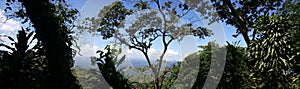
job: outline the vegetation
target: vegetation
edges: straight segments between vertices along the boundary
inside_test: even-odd
[[[9,46],[11,45],[2,44],[0,45],[5,47],[11,51],[12,52],[6,51],[1,51],[1,61],[0,65],[1,71],[0,75],[1,83],[2,88],[16,88],[14,89],[23,88],[44,88],[45,78],[47,77],[48,73],[47,64],[47,60],[45,60],[45,55],[43,52],[44,49],[41,46],[40,42],[36,42],[38,43],[32,48],[29,48],[29,44],[36,38],[33,38],[33,32],[28,33],[23,29],[18,32],[16,42],[12,37],[8,36],[7,38],[11,40],[14,43],[11,43],[13,47]],[[32,38],[31,40],[29,39]]]
[[[171,1],[164,2],[164,4],[160,4],[161,2],[157,0],[153,2],[142,1],[134,3],[133,9],[126,9],[122,2],[114,2],[109,6],[105,6],[99,13],[97,18],[87,18],[87,21],[91,22],[90,26],[80,28],[88,28],[91,32],[95,31],[100,33],[103,39],[106,39],[112,37],[116,38],[122,44],[128,45],[130,49],[134,49],[138,50],[143,53],[144,56],[147,61],[150,68],[153,74],[154,78],[155,89],[160,89],[163,82],[162,78],[158,78],[165,75],[161,75],[161,70],[164,58],[169,46],[173,41],[178,40],[180,41],[184,36],[191,35],[197,36],[201,39],[203,39],[207,36],[211,36],[211,31],[201,26],[193,25],[195,23],[186,23],[177,25],[180,19],[184,17],[192,9],[184,4],[175,4],[173,5]],[[162,41],[163,47],[162,52],[157,60],[158,62],[157,64],[151,63],[150,58],[148,54],[149,50],[152,46],[154,40],[155,41],[159,39],[163,40]],[[132,25],[126,28],[124,23],[125,17],[133,13],[139,11],[144,13],[134,13],[139,15]],[[127,33],[121,33],[123,29]],[[155,4],[156,6],[152,6],[149,4]],[[177,13],[178,10],[183,13]],[[160,14],[163,17],[159,17]],[[155,10],[152,9],[159,9]]]
[[[71,40],[72,38],[70,35],[71,30],[69,29],[70,25],[74,21],[76,16],[77,10],[69,9],[66,5],[64,0],[60,0],[57,2],[53,2],[45,0],[28,1],[26,0],[7,0],[6,3],[7,6],[5,10],[7,11],[11,11],[12,16],[18,18],[23,19],[22,23],[32,23],[31,30],[35,30],[37,40],[41,41],[41,44],[44,50],[44,54],[46,58],[47,62],[47,67],[49,76],[47,76],[43,87],[45,88],[54,89],[62,88],[66,89],[73,88],[71,89],[81,88],[76,82],[76,78],[72,75],[70,67],[73,66],[73,59],[74,54],[71,48],[72,44]],[[19,7],[23,8],[12,8],[17,3],[21,3]],[[21,51],[26,51],[25,47],[29,47],[26,45],[22,45]],[[26,81],[19,80],[23,78],[21,77],[17,82],[21,83]],[[10,86],[7,88],[12,88],[15,86]],[[21,60],[20,58],[15,60]],[[19,70],[11,69],[17,71]],[[26,67],[30,68],[31,66]],[[16,55],[19,56],[21,55]]]
[[[109,84],[107,83],[103,77],[100,76],[102,76],[100,72],[99,73],[98,69],[90,68],[82,68],[77,66],[72,69],[74,74],[76,74],[77,79],[81,82],[79,83],[82,87],[84,89],[96,89],[103,88],[105,89],[110,88]]]
[[[205,88],[231,89],[240,88],[300,88],[300,60],[300,36],[299,22],[300,10],[300,2],[296,0],[204,0],[186,0],[182,2],[171,0],[143,0],[137,1],[129,5],[127,1],[116,1],[100,10],[99,17],[87,18],[82,25],[78,26],[76,30],[82,30],[101,35],[103,40],[108,40],[112,38],[117,39],[116,44],[112,45],[107,45],[104,50],[96,51],[100,55],[91,57],[91,65],[97,66],[97,68],[87,68],[73,67],[76,51],[72,48],[76,42],[73,32],[74,23],[79,13],[76,9],[72,9],[64,0],[6,0],[6,9],[4,9],[6,16],[11,19],[19,19],[22,25],[16,36],[2,35],[0,42],[0,83],[1,89],[76,89],[82,88],[87,89],[111,88],[118,89],[161,89],[176,88],[183,89],[190,88],[194,89]],[[222,22],[227,24],[233,26],[236,33],[231,36],[235,37],[242,35],[247,47],[238,46],[240,41],[232,43],[227,41],[227,45],[220,45],[213,41],[207,43],[207,45],[199,46],[200,51],[190,54],[181,61],[171,67],[162,67],[166,54],[169,49],[172,42],[180,41],[187,36],[195,36],[201,40],[213,35],[211,29],[206,28],[197,22],[203,20],[208,21],[208,25]],[[120,56],[122,49],[117,49],[118,46],[125,46],[137,50],[142,53],[148,65],[140,68],[118,68],[126,59],[126,55]],[[150,48],[153,48],[154,41],[162,43],[162,50],[155,62],[151,61],[149,54]],[[149,71],[149,75],[134,75],[126,74],[122,71],[129,69],[142,72]],[[202,18],[193,18],[192,14],[197,12]],[[129,77],[139,80],[137,82],[129,81]],[[135,17],[132,23],[127,21]],[[145,80],[154,80],[150,82],[141,82]]]

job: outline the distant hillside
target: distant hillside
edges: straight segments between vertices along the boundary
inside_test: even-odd
[[[144,59],[140,59],[134,58],[136,59],[127,59],[118,67],[122,68],[130,66],[134,68],[139,68],[143,67],[148,66],[147,61]],[[91,61],[90,57],[75,57],[75,66],[77,66],[83,68],[97,68],[97,66],[95,66],[91,65]],[[174,66],[172,65],[177,65],[177,61],[168,61],[165,63],[163,63],[163,66],[170,67]],[[154,61],[150,62],[152,63],[156,62]]]

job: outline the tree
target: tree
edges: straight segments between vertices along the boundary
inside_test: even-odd
[[[72,36],[68,34],[72,31],[68,28],[72,23],[76,17],[77,10],[67,8],[68,6],[64,0],[56,0],[58,1],[52,0],[36,0],[32,1],[24,0],[7,0],[7,6],[6,11],[10,10],[13,11],[12,6],[16,3],[21,3],[21,7],[25,7],[17,10],[12,14],[15,16],[24,19],[23,23],[30,21],[35,29],[37,39],[40,40],[45,50],[45,55],[48,62],[49,77],[47,77],[47,88],[52,89],[56,89],[60,88],[67,89],[76,89],[81,87],[76,84],[76,78],[72,75],[70,67],[72,66],[73,62],[72,58],[74,55],[72,48],[71,50],[72,42],[71,43]]]
[[[281,6],[282,0],[275,0],[277,1],[271,0],[253,0],[249,1],[245,0],[209,0],[212,2],[216,9],[220,17],[214,18],[212,19],[219,19],[219,18],[227,24],[231,25],[237,28],[236,33],[238,33],[232,36],[237,37],[240,33],[244,38],[244,39],[248,46],[251,44],[251,40],[255,40],[256,34],[257,36],[257,31],[252,28],[251,27],[259,16],[265,15],[269,15],[273,13],[275,13],[276,9],[277,9]],[[248,32],[253,32],[251,36],[247,35],[251,33]],[[249,37],[252,36],[252,39]]]
[[[243,88],[249,88],[248,83],[249,85],[249,78],[248,73],[249,75],[249,69],[245,60],[249,60],[250,58],[247,53],[248,53],[245,47],[242,47],[238,46],[239,42],[231,43],[227,42],[227,47],[226,45],[227,52],[226,59],[226,63],[222,77],[218,86],[219,89],[226,89]]]
[[[179,78],[179,82],[172,84],[177,88],[187,88],[192,85],[192,89],[197,89],[204,88],[205,83],[210,82],[206,80],[209,77],[213,77],[209,75],[209,71],[213,71],[213,73],[217,73],[211,66],[212,64],[215,65],[220,65],[219,62],[211,63],[214,61],[217,61],[221,59],[217,59],[213,57],[215,56],[212,56],[215,51],[221,51],[219,52],[225,51],[221,49],[225,47],[225,46],[221,47],[217,44],[213,42],[209,42],[208,44],[204,46],[200,46],[203,50],[197,52],[190,55],[183,59],[185,60],[177,67],[181,67],[195,64],[192,62],[199,62],[199,67],[192,68],[189,70],[181,70],[181,72],[186,72],[181,74],[175,75],[177,79],[180,77],[184,77],[180,79]],[[218,86],[216,88],[220,89],[237,88],[245,87],[246,89],[248,86],[248,79],[249,79],[247,75],[249,72],[245,61],[244,63],[244,59],[249,59],[248,55],[247,54],[246,48],[237,46],[238,43],[230,44],[229,42],[227,46],[226,45],[227,52],[226,59],[226,64],[220,81],[214,81],[212,82],[217,82]],[[193,76],[192,78],[191,75],[197,75],[197,78],[195,82],[191,84],[180,83],[185,82],[193,80]],[[197,60],[199,61],[194,61]]]
[[[290,72],[298,69],[295,65],[299,63],[297,59],[298,55],[295,47],[297,47],[297,28],[300,28],[295,24],[298,24],[298,19],[291,19],[296,17],[298,12],[297,7],[298,1],[287,0],[284,4],[282,0],[277,1],[265,0],[237,1],[223,0],[224,1],[211,0],[216,8],[220,16],[220,18],[228,24],[235,26],[238,34],[233,36],[237,36],[239,34],[242,34],[247,44],[250,56],[251,61],[245,60],[252,73],[250,76],[252,78],[250,82],[253,84],[252,88],[286,88],[290,86],[291,82],[287,82],[295,79],[294,74]],[[249,32],[253,34],[249,36]],[[252,36],[252,41],[250,38]]]
[[[123,44],[127,45],[131,49],[135,49],[140,51],[144,56],[153,74],[154,78],[154,88],[157,89],[161,88],[163,79],[162,81],[159,77],[161,72],[161,66],[163,62],[163,59],[170,43],[176,40],[180,41],[184,36],[191,35],[199,37],[201,39],[211,35],[211,31],[203,27],[194,25],[193,21],[186,23],[182,24],[178,24],[180,19],[182,18],[192,10],[188,5],[170,1],[166,1],[154,0],[153,2],[141,1],[134,3],[132,9],[126,9],[122,2],[115,2],[109,6],[105,6],[99,13],[97,18],[90,18],[84,23],[89,26],[79,26],[84,29],[86,28],[93,32],[94,31],[99,32],[104,40],[111,37],[115,38]],[[157,64],[151,63],[148,53],[148,51],[151,47],[153,43],[156,39],[161,39],[163,44],[163,48],[162,52],[157,60],[158,62]],[[125,23],[127,16],[133,15],[133,12],[142,12],[140,13],[135,13],[137,17],[133,24],[127,28]],[[121,30],[125,30],[126,33],[122,33]]]
[[[255,64],[253,66],[254,69],[251,69],[252,74],[250,74],[250,76],[254,85],[251,87],[268,88],[286,88],[290,86],[291,82],[289,82],[292,77],[289,72],[298,60],[291,57],[296,54],[295,53],[292,49],[293,49],[293,44],[291,40],[288,39],[292,39],[291,35],[288,31],[293,29],[293,26],[291,22],[287,17],[283,16],[278,16],[275,15],[271,16],[262,16],[258,18],[257,23],[253,25],[253,28],[260,34],[259,39],[260,40],[255,41],[249,46],[251,59]]]

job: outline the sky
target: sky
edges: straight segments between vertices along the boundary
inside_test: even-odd
[[[217,43],[221,44],[225,44],[225,41],[233,42],[241,40],[240,46],[245,46],[245,42],[243,40],[242,36],[238,36],[237,38],[232,37],[233,34],[235,34],[235,28],[224,23],[215,23],[217,24],[207,25],[203,25],[213,30],[214,35],[208,39],[200,40],[197,38],[190,36],[185,37],[181,42],[179,42],[175,41],[171,43],[165,57],[166,60],[181,60],[186,56],[199,50],[200,49],[196,46],[202,45],[206,45],[207,43],[208,42],[212,40],[216,40]],[[80,12],[80,16],[78,20],[79,22],[87,17],[92,17],[96,16],[100,12],[99,11],[103,6],[111,4],[114,0],[65,0],[68,1],[66,2],[71,4],[71,6],[79,10]],[[79,38],[78,42],[81,49],[80,54],[83,54],[81,55],[77,55],[75,59],[78,58],[84,57],[97,56],[96,51],[104,48],[106,44],[110,44],[111,42],[107,40],[102,40],[101,37],[97,36],[95,37],[88,33],[79,36],[80,40]],[[0,35],[5,35],[3,34],[14,36],[18,29],[19,30],[21,25],[18,21],[13,19],[5,20],[7,18],[3,15],[4,11],[3,10],[5,7],[4,1],[0,1]],[[157,40],[154,44],[152,48],[149,49],[149,55],[151,59],[157,59],[161,53],[162,47],[162,45],[161,40]],[[144,58],[144,56],[137,50],[129,50],[128,48],[124,47],[122,55],[126,55],[127,59],[134,58]],[[5,40],[2,36],[0,40]],[[207,20],[202,22],[207,23]]]
[[[225,40],[229,41],[230,42],[234,42],[239,40],[243,41],[239,44],[242,46],[245,46],[242,36],[238,36],[238,38],[235,38],[231,36],[235,33],[234,27],[226,25],[227,24],[221,23],[217,23],[206,27],[213,29],[214,36],[211,37],[211,38],[199,40],[200,39],[190,36],[189,36],[185,38],[180,42],[172,42],[170,46],[169,47],[166,57],[167,61],[169,59],[177,58],[177,60],[181,60],[182,59],[189,54],[193,53],[199,50],[200,49],[196,46],[202,45],[206,45],[208,41],[215,40],[219,43],[221,44],[225,44]],[[76,1],[71,1],[71,4],[75,7],[80,8],[80,10],[82,18],[97,16],[97,15],[102,7],[110,4],[114,1],[112,0],[86,0],[88,1],[82,0],[74,0]],[[108,41],[104,41],[100,38],[99,37],[93,38],[91,36],[91,39],[95,39],[97,41],[92,41],[85,39],[82,40],[87,41],[85,46],[84,44],[84,48],[92,48],[88,51],[96,51],[91,49],[97,48],[102,48],[106,45],[102,43],[109,43]],[[162,45],[161,40],[157,40],[159,41],[154,42],[153,48],[150,49],[150,55],[156,55],[151,58],[156,59],[161,52]],[[129,51],[125,52],[128,58],[143,58],[144,56],[140,54],[142,53],[135,50],[127,50]],[[81,2],[85,2],[84,6]],[[90,53],[90,54],[95,55],[97,54]],[[84,52],[88,53],[87,50]],[[204,23],[206,23],[205,20]],[[84,36],[87,37],[87,35]]]

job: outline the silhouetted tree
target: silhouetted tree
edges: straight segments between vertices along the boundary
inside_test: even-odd
[[[64,0],[36,0],[32,1],[24,0],[7,0],[7,6],[6,11],[10,10],[13,11],[11,6],[17,5],[14,3],[20,3],[22,8],[16,8],[17,10],[13,14],[14,16],[19,17],[25,19],[24,22],[30,21],[35,29],[36,34],[36,38],[40,41],[42,45],[45,50],[45,55],[48,62],[49,77],[47,77],[47,88],[52,89],[77,89],[81,87],[76,83],[76,78],[72,75],[70,67],[74,66],[73,65],[73,59],[74,53],[72,49],[71,50],[72,42],[71,43],[72,36],[68,34],[72,33],[71,32],[70,26],[73,26],[73,22],[75,19],[78,11],[74,9],[69,9],[67,5]]]

